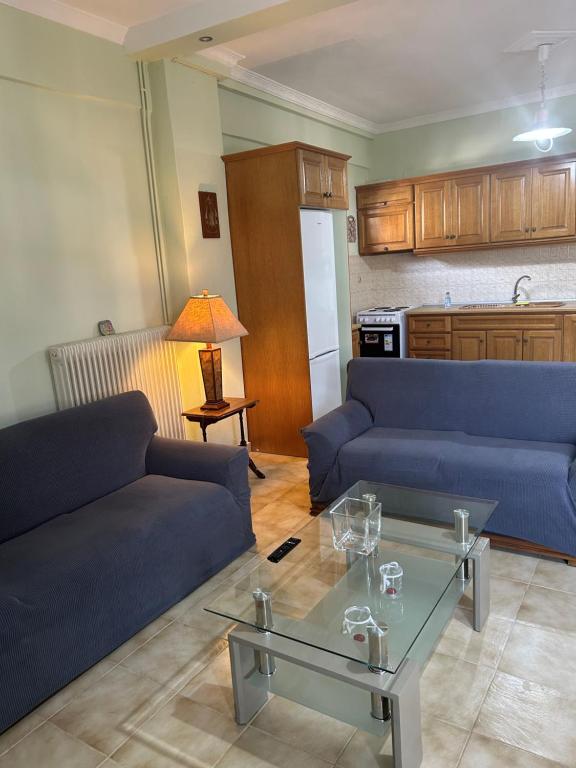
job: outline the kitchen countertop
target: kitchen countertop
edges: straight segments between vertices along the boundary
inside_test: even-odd
[[[360,329],[361,327],[361,325],[357,323],[353,323],[352,326],[352,331],[355,331]]]
[[[543,313],[548,314],[571,313],[576,313],[576,300],[564,301],[561,306],[538,306],[538,301],[529,306],[515,305],[510,305],[502,307],[463,309],[461,305],[453,305],[449,308],[446,308],[442,305],[425,305],[411,309],[406,312],[407,315],[456,314],[484,314],[507,313],[519,314],[526,313]],[[469,304],[475,303],[473,302],[466,302]]]

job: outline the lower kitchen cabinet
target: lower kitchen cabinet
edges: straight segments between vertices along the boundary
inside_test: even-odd
[[[486,355],[487,359],[507,360],[523,360],[523,334],[521,330],[506,330],[495,330],[487,332],[486,349]]]
[[[411,351],[409,356],[414,359],[440,359],[447,360],[451,359],[451,353],[448,351],[438,351],[416,350]]]
[[[558,330],[531,330],[523,332],[523,360],[549,362],[562,360],[562,331]]]
[[[563,360],[572,362],[576,361],[576,315],[570,314],[565,314],[563,320]]]
[[[486,331],[477,331],[471,330],[469,331],[456,331],[452,333],[452,359],[468,361],[486,359]]]

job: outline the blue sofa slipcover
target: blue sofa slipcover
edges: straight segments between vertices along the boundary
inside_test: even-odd
[[[488,531],[521,539],[576,557],[576,364],[503,361],[460,362],[456,361],[372,359],[352,359],[348,369],[348,389],[345,404],[303,429],[309,455],[310,489],[312,501],[320,504],[332,501],[359,479],[497,500],[499,504],[490,521]]]
[[[157,426],[150,405],[142,392],[130,392],[97,402],[0,429],[0,692],[0,732],[140,630],[253,544],[247,471],[248,457],[245,449],[155,437]]]

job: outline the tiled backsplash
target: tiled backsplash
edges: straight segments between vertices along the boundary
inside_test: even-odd
[[[530,274],[533,280],[523,282],[523,298],[538,300],[562,298],[573,300],[576,296],[576,244],[519,247],[441,254],[437,256],[415,256],[411,254],[393,254],[362,257],[354,254],[349,257],[350,273],[351,307],[354,319],[358,310],[385,304],[404,305],[441,304],[446,291],[450,291],[453,303],[511,300],[515,280],[523,274]]]

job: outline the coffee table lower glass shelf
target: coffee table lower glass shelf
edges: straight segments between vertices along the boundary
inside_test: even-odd
[[[474,580],[473,628],[481,630],[489,611],[489,541],[480,535],[497,503],[371,483],[359,482],[296,534],[302,542],[278,564],[264,560],[212,603],[207,610],[238,622],[229,637],[237,722],[247,723],[265,703],[269,692],[288,698],[382,737],[392,728],[394,768],[418,768],[422,757],[419,710],[419,680],[422,669],[470,581]],[[342,536],[348,523],[354,535]],[[349,541],[362,555],[345,547]],[[342,504],[350,497],[355,503]]]

